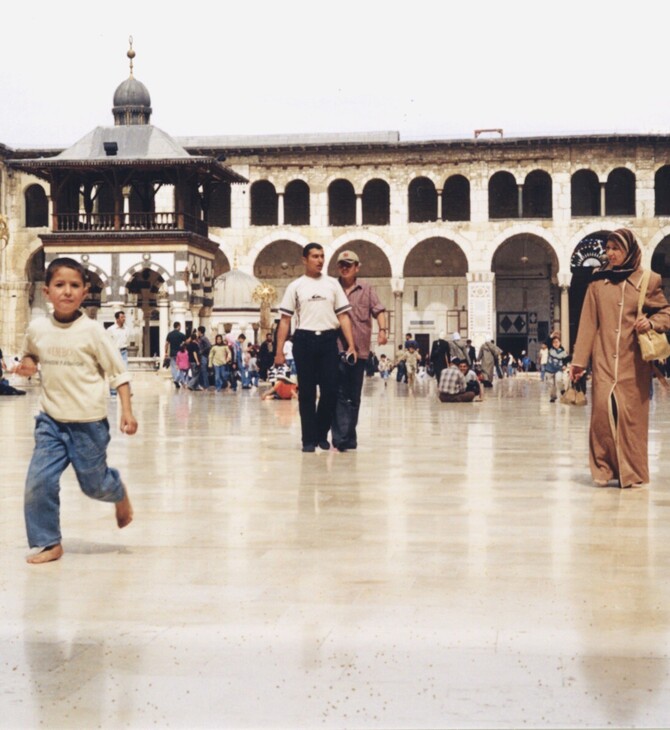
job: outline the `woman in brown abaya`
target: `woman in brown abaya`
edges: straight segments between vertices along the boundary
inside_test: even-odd
[[[592,409],[589,440],[591,472],[596,485],[606,486],[610,480],[617,480],[621,487],[639,486],[649,482],[648,457],[648,422],[652,365],[642,359],[636,333],[645,332],[652,328],[658,331],[670,330],[670,308],[661,288],[661,277],[652,271],[644,303],[642,316],[637,316],[638,300],[642,276],[640,248],[633,233],[626,228],[611,232],[606,243],[607,264],[595,271],[584,301],[570,372],[573,381],[583,377],[590,360],[592,367]]]

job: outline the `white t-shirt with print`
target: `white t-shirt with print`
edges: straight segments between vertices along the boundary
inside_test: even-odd
[[[280,313],[291,317],[295,316],[296,328],[311,331],[321,331],[339,328],[338,315],[350,310],[351,306],[342,287],[337,279],[322,274],[315,278],[304,275],[290,283],[285,292],[279,307]]]

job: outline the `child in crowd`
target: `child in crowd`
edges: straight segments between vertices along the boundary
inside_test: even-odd
[[[416,351],[415,344],[412,340],[408,346],[406,351],[402,357],[406,368],[407,377],[407,381],[410,386],[414,384],[415,379],[420,361],[420,354]]]
[[[392,366],[390,361],[385,354],[382,354],[379,359],[378,370],[383,381],[386,387],[388,380]]]
[[[179,383],[182,388],[186,388],[188,383],[190,366],[189,353],[184,342],[180,346],[176,356],[176,364],[179,371]]]
[[[60,526],[60,476],[71,463],[83,492],[92,498],[115,503],[117,526],[123,528],[132,521],[133,511],[126,489],[117,470],[106,466],[106,449],[110,439],[107,412],[108,387],[105,381],[105,373],[111,387],[117,391],[121,406],[120,430],[130,435],[137,431],[137,422],[132,413],[129,376],[119,352],[101,324],[87,317],[80,308],[88,292],[87,272],[80,263],[70,258],[57,258],[50,263],[46,271],[44,293],[54,308],[53,316],[35,319],[29,325],[24,342],[24,355],[16,370],[17,374],[27,377],[35,375],[39,363],[41,370],[41,411],[36,418],[35,447],[26,479],[25,494],[25,516],[29,546],[40,550],[28,557],[27,562],[37,564],[58,560],[63,554]]]

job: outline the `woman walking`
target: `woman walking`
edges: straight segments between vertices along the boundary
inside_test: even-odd
[[[644,301],[643,314],[638,318],[637,310],[643,272],[641,268],[641,251],[633,233],[627,229],[619,229],[609,234],[606,244],[607,263],[595,271],[583,305],[570,373],[573,382],[583,377],[590,360],[592,365],[592,409],[589,440],[591,473],[596,484],[605,487],[610,480],[617,480],[622,488],[641,485],[649,482],[648,457],[648,420],[652,366],[642,359],[637,334],[653,330],[664,331],[670,330],[670,308],[661,288],[661,277],[652,271]]]

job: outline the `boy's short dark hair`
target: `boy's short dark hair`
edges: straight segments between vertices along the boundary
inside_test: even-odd
[[[202,334],[204,334],[206,332],[206,328],[202,325],[197,328],[197,330]]]
[[[46,270],[45,277],[45,285],[49,285],[56,271],[60,268],[67,268],[75,271],[79,273],[82,279],[83,284],[87,285],[89,281],[88,273],[86,269],[80,262],[68,257],[60,257],[51,261]]]
[[[181,327],[181,323],[177,321],[173,323],[173,329],[179,328]]]
[[[124,312],[120,310],[116,312],[114,316],[116,321],[117,320],[118,320],[120,316],[124,314]]]
[[[310,242],[303,248],[302,255],[303,258],[307,258],[310,251],[315,249],[318,250],[323,250],[323,246],[321,244],[314,242]]]

